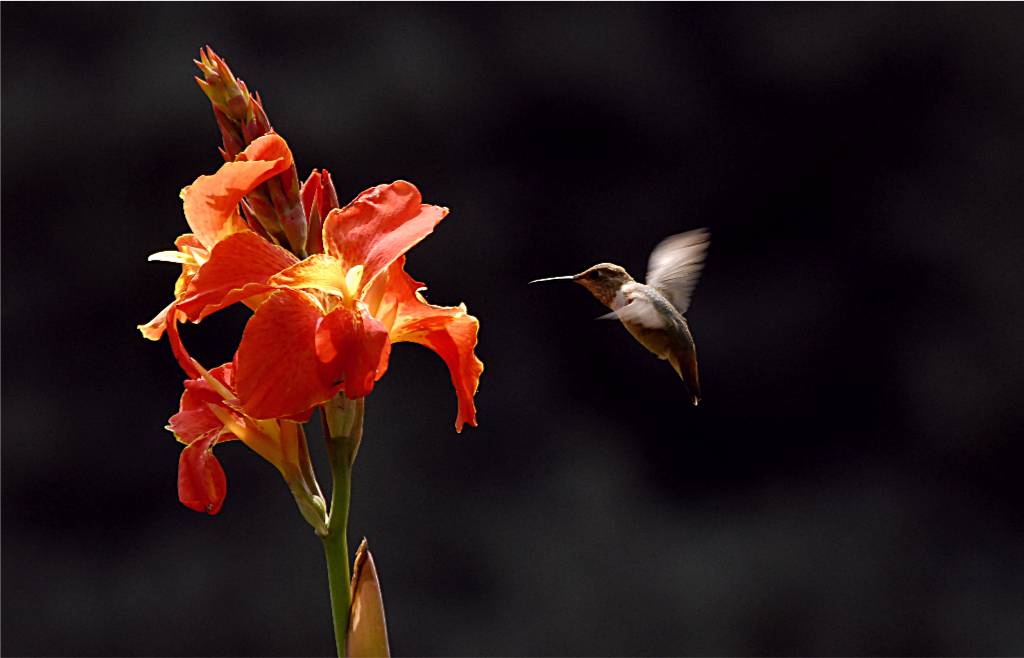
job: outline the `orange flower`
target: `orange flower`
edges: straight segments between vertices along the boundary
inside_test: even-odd
[[[331,211],[323,223],[324,254],[315,254],[265,279],[262,271],[253,271],[253,278],[276,290],[258,308],[246,327],[236,356],[239,397],[246,412],[257,418],[275,418],[299,413],[327,400],[343,390],[350,399],[366,396],[386,370],[392,342],[413,341],[435,350],[447,363],[460,404],[455,428],[460,431],[464,423],[476,425],[473,399],[483,366],[474,353],[479,323],[463,307],[440,307],[429,305],[418,291],[424,287],[404,273],[404,253],[430,233],[448,209],[422,204],[418,190],[410,183],[399,181],[367,190],[344,208]],[[223,257],[241,265],[242,259],[234,256],[235,243],[224,241],[208,262],[207,268]]]
[[[186,218],[194,233],[179,237],[178,251],[157,253],[150,259],[177,262],[183,266],[172,303],[140,330],[147,338],[158,340],[168,325],[171,308],[194,323],[220,309],[240,301],[256,311],[246,327],[235,358],[235,384],[242,411],[256,419],[282,418],[301,414],[343,391],[350,399],[366,396],[386,370],[392,342],[416,342],[436,351],[448,366],[458,399],[457,431],[466,423],[476,426],[474,398],[483,366],[474,354],[479,324],[463,307],[430,306],[419,292],[424,287],[404,272],[404,254],[432,231],[448,209],[421,203],[419,190],[403,180],[369,189],[344,208],[330,210],[336,199],[328,174],[315,172],[303,187],[302,199],[313,228],[322,216],[322,230],[309,243],[315,253],[303,261],[249,229],[237,211],[240,200],[264,181],[292,164],[291,154],[282,138],[271,133],[254,141],[234,162],[225,164],[215,175],[201,177],[183,192]]]

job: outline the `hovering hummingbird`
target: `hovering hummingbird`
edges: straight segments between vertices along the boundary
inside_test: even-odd
[[[688,309],[692,293],[697,283],[710,242],[710,233],[705,229],[698,229],[666,238],[653,251],[649,260],[646,284],[637,282],[621,266],[602,262],[578,274],[538,279],[529,283],[570,279],[582,285],[598,300],[613,310],[599,319],[618,319],[641,344],[661,359],[669,361],[683,381],[690,394],[692,403],[696,406],[701,398],[695,344],[684,314]]]

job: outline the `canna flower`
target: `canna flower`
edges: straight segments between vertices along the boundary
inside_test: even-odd
[[[475,354],[479,322],[464,307],[431,306],[420,293],[423,287],[404,271],[405,252],[427,236],[448,212],[446,208],[423,204],[419,191],[411,183],[400,181],[368,189],[343,208],[334,208],[338,200],[328,173],[313,172],[301,191],[304,211],[323,227],[311,243],[318,252],[302,260],[253,231],[238,212],[238,203],[266,180],[293,165],[285,140],[273,133],[254,140],[233,162],[225,163],[214,175],[201,177],[183,192],[186,219],[193,232],[178,238],[178,251],[157,253],[150,258],[182,264],[173,302],[139,330],[149,339],[158,340],[176,315],[195,323],[230,304],[242,302],[254,310],[235,356],[235,386],[241,410],[255,420],[297,416],[343,391],[350,399],[366,396],[386,370],[392,343],[412,341],[432,349],[447,363],[458,400],[457,431],[466,423],[476,425],[474,399],[483,366]]]
[[[432,306],[423,296],[424,285],[405,272],[407,251],[428,236],[449,210],[424,203],[416,186],[402,180],[368,189],[342,208],[328,170],[314,170],[301,186],[289,146],[271,127],[259,96],[233,75],[225,62],[208,47],[200,51],[198,84],[210,101],[222,139],[224,164],[213,174],[200,177],[180,192],[189,232],[175,239],[175,250],[155,253],[149,259],[180,265],[172,300],[149,322],[138,327],[144,337],[156,341],[166,335],[175,358],[187,375],[179,407],[166,426],[182,444],[177,481],[180,502],[194,510],[217,515],[227,495],[227,477],[214,452],[219,444],[238,440],[279,469],[304,516],[324,543],[338,656],[389,655],[383,606],[375,565],[364,540],[349,578],[347,528],[351,470],[363,435],[364,398],[387,371],[393,342],[414,342],[435,351],[448,367],[457,398],[456,430],[476,422],[475,396],[484,364],[475,356],[479,323],[463,306]],[[239,302],[252,311],[232,360],[208,371],[189,355],[179,333],[179,323],[198,323],[211,314]],[[303,426],[319,406],[332,481],[329,511],[314,474]]]
[[[213,453],[214,446],[228,441],[239,440],[276,467],[289,485],[303,514],[315,528],[323,527],[326,507],[312,471],[307,446],[301,424],[306,418],[259,420],[251,418],[238,409],[235,391],[235,368],[233,363],[227,363],[208,371],[188,355],[180,341],[175,322],[168,325],[168,336],[177,359],[190,378],[186,381],[178,412],[171,417],[167,427],[184,446],[179,460],[178,483],[179,500],[191,509],[213,515],[219,513],[226,494],[226,475]]]
[[[273,246],[262,242],[263,259],[248,249],[257,245],[229,239],[220,244],[204,267],[227,270],[222,261],[234,264],[231,276],[246,280],[239,290],[271,292],[257,308],[246,326],[235,358],[238,392],[243,410],[255,418],[277,418],[301,413],[343,391],[349,399],[366,396],[386,370],[392,342],[420,343],[438,353],[448,366],[459,402],[456,429],[476,424],[473,400],[483,366],[474,354],[479,324],[464,308],[431,306],[419,292],[424,288],[404,271],[404,253],[430,233],[447,212],[445,208],[422,204],[419,191],[410,183],[399,181],[367,190],[344,208],[332,210],[324,220],[322,235],[324,251],[290,265],[268,278],[258,265],[274,260]],[[193,280],[194,294],[205,298],[210,309],[224,307],[224,300],[236,300],[243,294],[199,273]],[[206,296],[205,282],[217,293]]]

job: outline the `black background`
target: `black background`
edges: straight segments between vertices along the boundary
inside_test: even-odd
[[[274,126],[290,143],[303,178],[313,166],[330,168],[343,200],[374,184],[405,177],[452,213],[410,256],[408,268],[440,305],[465,301],[481,322],[480,428],[454,434],[455,398],[441,359],[417,346],[397,346],[388,372],[368,401],[367,435],[355,471],[350,537],[368,536],[380,570],[394,653],[401,655],[816,654],[1019,654],[1024,651],[1024,437],[1021,432],[1024,65],[1021,5],[595,5],[73,5],[3,4],[3,460],[2,650],[4,654],[261,655],[329,654],[333,648],[322,550],[273,468],[237,443],[218,451],[230,481],[226,505],[216,518],[190,512],[175,500],[178,445],[162,427],[176,407],[183,377],[165,344],[145,342],[135,329],[169,301],[176,268],[145,260],[186,230],[177,191],[219,166],[218,133],[190,60],[209,42],[262,97]],[[610,259],[641,277],[650,248],[666,235],[701,225],[714,232],[709,259],[689,316],[699,347],[705,403],[693,410],[671,368],[646,353],[578,286],[525,284]],[[236,309],[184,330],[191,349],[208,366],[229,358],[246,316]]]

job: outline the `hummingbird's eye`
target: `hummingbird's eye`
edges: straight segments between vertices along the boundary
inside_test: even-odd
[[[589,279],[594,279],[592,280],[600,279],[602,276],[602,272],[599,270],[595,270],[591,272],[590,272],[588,276]]]

